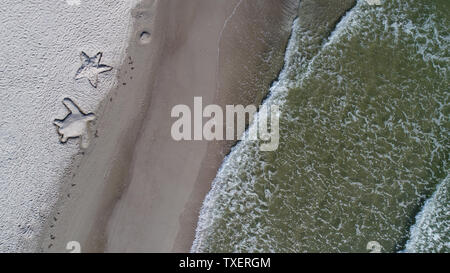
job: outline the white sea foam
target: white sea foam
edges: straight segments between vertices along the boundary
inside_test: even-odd
[[[410,238],[407,243],[404,252],[448,252],[450,249],[450,190],[450,176],[447,176],[439,185],[431,198],[426,201],[422,209],[416,217],[416,223],[411,227]]]

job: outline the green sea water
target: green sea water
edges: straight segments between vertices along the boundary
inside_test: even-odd
[[[276,152],[259,152],[259,143],[245,140],[237,144],[224,162],[204,203],[192,251],[203,252],[368,252],[367,243],[377,241],[385,252],[407,251],[434,252],[450,252],[449,156],[450,148],[450,96],[448,72],[450,32],[449,28],[450,0],[415,1],[409,0],[386,0],[379,6],[369,5],[362,0],[345,15],[327,39],[316,45],[310,44],[312,34],[295,22],[285,59],[285,66],[277,82],[271,87],[271,94],[264,104],[280,105],[280,146]]]

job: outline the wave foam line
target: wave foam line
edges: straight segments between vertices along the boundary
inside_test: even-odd
[[[423,252],[448,252],[450,249],[450,197],[450,179],[448,174],[447,176],[438,186],[434,193],[425,203],[422,209],[416,216],[416,223],[411,227],[410,238],[406,244],[404,252],[410,253]]]

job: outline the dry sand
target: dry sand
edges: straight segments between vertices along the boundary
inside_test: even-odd
[[[51,1],[32,0],[28,1],[2,0],[0,8],[0,252],[29,252],[36,249],[38,237],[60,195],[61,177],[83,157],[79,153],[79,139],[71,139],[65,144],[61,144],[53,120],[65,117],[68,113],[62,102],[65,97],[72,99],[84,112],[95,112],[98,105],[115,85],[119,67],[123,60],[130,36],[132,24],[130,11],[136,0],[121,1],[101,0],[81,1],[80,5],[69,5],[65,0]],[[76,80],[75,76],[81,65],[80,58],[81,50],[94,57],[99,51],[103,53],[102,63],[115,68],[99,75],[97,88],[92,87],[87,79]]]
[[[267,92],[271,82],[277,75],[282,66],[283,52],[287,42],[292,21],[297,13],[298,0],[215,0],[170,0],[158,1],[144,0],[133,12],[135,34],[129,44],[127,61],[121,68],[118,88],[113,89],[97,111],[99,118],[96,127],[98,137],[94,139],[77,169],[67,176],[60,200],[41,240],[41,251],[64,252],[67,241],[79,241],[83,252],[188,252],[193,241],[199,209],[221,162],[233,143],[225,142],[187,141],[177,142],[171,139],[170,129],[174,120],[170,116],[172,107],[179,104],[193,105],[194,96],[202,96],[204,105],[215,103],[220,105],[259,103]],[[150,34],[140,38],[143,30]]]

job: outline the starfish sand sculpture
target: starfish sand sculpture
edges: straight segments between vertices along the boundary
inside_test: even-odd
[[[76,104],[69,98],[63,99],[63,103],[70,113],[62,120],[58,119],[54,119],[54,125],[58,127],[58,134],[60,135],[60,139],[61,143],[65,143],[71,138],[81,137],[81,144],[83,148],[87,148],[89,143],[88,132],[88,123],[96,118],[93,113],[84,114]]]
[[[78,70],[75,77],[76,80],[84,78],[87,78],[92,86],[97,89],[98,78],[98,74],[103,73],[109,71],[113,69],[113,67],[106,65],[100,63],[102,56],[102,52],[97,53],[94,57],[89,57],[85,52],[81,52],[80,57],[82,64]]]

